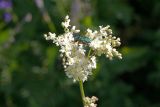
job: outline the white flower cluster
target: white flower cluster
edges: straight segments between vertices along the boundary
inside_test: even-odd
[[[91,41],[87,41],[87,46],[91,49],[94,54],[90,55],[86,55],[88,51],[83,47],[86,47],[86,43],[83,42],[86,38],[84,40],[82,36],[81,37],[81,38],[78,37],[76,40],[75,35],[76,34],[80,32],[80,30],[77,30],[75,26],[71,26],[69,16],[66,16],[64,22],[62,22],[62,26],[64,27],[64,32],[62,35],[56,36],[56,34],[54,33],[45,34],[44,36],[46,39],[47,40],[52,40],[56,45],[61,47],[60,52],[61,53],[60,55],[63,59],[63,63],[66,73],[66,74],[69,78],[73,78],[74,81],[77,81],[82,80],[83,82],[87,80],[88,76],[92,74],[92,70],[96,68],[96,55],[101,56],[99,55],[104,54],[110,59],[112,59],[114,55],[115,56],[122,58],[121,54],[114,48],[120,45],[120,39],[115,37],[112,37],[112,30],[108,28],[110,27],[108,26],[104,27],[100,26],[100,30],[98,31],[93,31],[89,29],[87,29],[87,33],[84,35],[88,38],[86,39]],[[78,38],[81,39],[82,40],[77,40]],[[89,106],[87,107],[91,107],[93,106]]]
[[[60,51],[61,53],[61,55],[59,56],[63,57],[63,63],[66,73],[66,74],[69,78],[73,78],[74,81],[77,81],[82,80],[83,82],[87,80],[88,76],[92,74],[92,69],[95,69],[96,67],[96,58],[95,56],[87,57],[86,54],[86,50],[84,48],[83,44],[81,44],[77,42],[74,41],[74,39],[73,35],[80,32],[80,30],[76,30],[74,25],[71,29],[68,28],[72,25],[69,24],[70,20],[68,16],[67,15],[64,22],[62,22],[62,25],[64,28],[65,33],[56,37],[56,34],[54,33],[49,33],[47,36],[46,34],[44,35],[47,41],[48,40],[53,40],[53,44],[54,42],[56,45],[61,47]]]
[[[94,96],[90,97],[92,98],[86,97],[84,98],[85,106],[83,107],[97,107],[97,104],[94,103],[99,100],[98,99],[98,98]]]
[[[118,52],[115,47],[116,47],[120,46],[121,42],[120,44],[120,38],[116,38],[115,36],[112,36],[112,30],[108,27],[110,27],[109,25],[105,27],[100,26],[99,25],[100,29],[99,31],[94,30],[96,31],[92,31],[91,29],[87,29],[87,32],[85,36],[86,36],[92,39],[91,43],[89,45],[95,52],[98,56],[101,56],[101,54],[105,54],[107,58],[108,57],[110,59],[111,59],[115,56],[116,56],[121,59],[122,59],[122,57],[121,53]]]

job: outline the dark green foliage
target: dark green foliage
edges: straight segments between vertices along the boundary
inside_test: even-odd
[[[90,0],[90,2],[84,0],[80,0],[85,3],[89,3],[85,5],[83,3],[78,5],[84,5],[82,10],[74,16],[76,14],[72,14],[72,18],[78,18],[76,24],[79,23],[79,28],[83,31],[89,26],[94,29],[98,29],[98,25],[105,25],[109,24],[113,30],[113,34],[117,35],[122,39],[122,44],[120,50],[123,56],[123,60],[115,59],[110,61],[103,56],[99,58],[97,68],[94,72],[93,76],[86,82],[84,84],[86,95],[90,96],[94,95],[99,98],[98,107],[160,107],[160,20],[160,0]],[[34,0],[13,0],[13,6],[12,10],[7,10],[12,14],[13,18],[11,22],[7,23],[3,21],[1,13],[4,13],[2,9],[0,11],[0,83],[0,107],[82,107],[81,99],[78,84],[74,83],[66,77],[63,68],[61,59],[59,56],[58,48],[54,44],[50,43],[44,39],[43,34],[52,31],[58,34],[63,33],[61,23],[65,15],[73,13],[75,11],[70,11],[72,3],[72,0],[44,0],[45,12],[47,11],[51,20],[47,19],[46,14],[42,13],[43,11],[36,6]],[[90,38],[80,38],[76,35],[76,39],[86,43],[90,42]]]

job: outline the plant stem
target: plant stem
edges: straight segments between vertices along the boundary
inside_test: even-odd
[[[84,102],[85,96],[85,94],[83,86],[83,81],[79,79],[79,85],[82,99],[83,105],[84,107],[85,105],[85,100]],[[92,51],[91,47],[90,49],[87,56],[89,58],[91,53],[91,49]]]
[[[92,50],[90,47],[90,49],[87,56],[89,58]]]
[[[83,106],[85,106],[84,97],[85,99],[85,94],[83,86],[83,84],[82,80],[79,80],[79,83],[81,95],[83,104]]]

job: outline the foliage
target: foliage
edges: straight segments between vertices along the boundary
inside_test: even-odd
[[[45,41],[43,34],[52,31],[58,33],[62,33],[60,24],[62,21],[65,15],[69,14],[74,20],[74,18],[78,20],[73,23],[80,25],[78,26],[83,29],[89,27],[95,28],[98,25],[111,25],[114,34],[121,38],[122,44],[120,50],[123,56],[122,60],[115,59],[111,61],[104,59],[105,56],[100,57],[98,67],[94,72],[94,76],[90,78],[88,83],[85,83],[85,88],[87,96],[95,95],[99,98],[98,107],[160,107],[160,60],[160,20],[159,22],[160,14],[159,12],[160,8],[160,0],[98,0],[82,1],[77,4],[70,0],[44,0],[44,7],[38,7],[34,0],[12,0],[13,5],[11,9],[0,9],[0,85],[0,107],[78,107],[82,107],[78,84],[72,84],[72,80],[66,78],[60,59],[58,49],[53,45]],[[12,20],[7,23],[1,15],[8,11],[12,16]],[[72,5],[78,7],[80,4],[83,8],[76,16],[73,9],[72,11]]]

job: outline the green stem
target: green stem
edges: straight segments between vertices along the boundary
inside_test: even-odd
[[[91,49],[92,51],[91,47],[90,49],[87,56],[89,58],[91,53]]]
[[[83,84],[82,80],[79,80],[79,83],[81,95],[83,104],[85,107],[85,100],[84,102],[85,96],[85,92],[84,91]]]
[[[79,84],[81,95],[83,104],[85,107],[85,100],[84,102],[85,96],[85,94],[83,86],[83,81],[79,79]],[[87,56],[89,59],[91,52],[91,47],[90,49]]]

